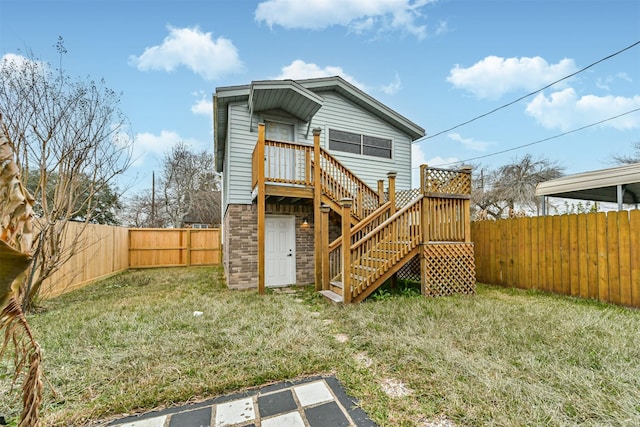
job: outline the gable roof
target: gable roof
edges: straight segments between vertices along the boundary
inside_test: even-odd
[[[575,174],[537,184],[536,196],[547,196],[596,201],[631,204],[638,204],[640,196],[640,163]],[[622,199],[618,201],[618,185],[622,191]]]
[[[214,96],[214,148],[216,160],[216,170],[221,172],[224,159],[227,134],[228,116],[227,104],[234,102],[246,101],[250,110],[251,114],[277,108],[283,110],[302,121],[308,123],[323,104],[322,91],[334,91],[365,110],[409,135],[413,141],[426,135],[424,129],[396,112],[338,76],[321,78],[298,80],[273,80],[255,81],[248,85],[239,86],[217,87]]]

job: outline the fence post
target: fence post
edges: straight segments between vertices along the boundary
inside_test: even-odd
[[[342,209],[342,216],[341,220],[342,224],[342,272],[343,294],[343,303],[348,305],[351,301],[351,279],[350,275],[351,263],[351,252],[350,248],[351,236],[351,225],[350,218],[351,214],[352,198],[342,198],[340,202]]]

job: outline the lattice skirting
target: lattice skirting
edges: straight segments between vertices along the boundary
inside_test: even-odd
[[[400,269],[396,274],[398,279],[403,280],[420,283],[421,279],[420,272],[420,255],[416,255],[402,267]]]
[[[474,294],[476,289],[474,250],[473,243],[429,243],[424,246],[423,255],[426,260],[426,283],[425,296],[441,296],[459,293],[464,294]]]

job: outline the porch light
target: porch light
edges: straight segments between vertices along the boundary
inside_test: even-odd
[[[307,217],[304,217],[302,221],[301,227],[306,228],[309,226],[309,221]]]

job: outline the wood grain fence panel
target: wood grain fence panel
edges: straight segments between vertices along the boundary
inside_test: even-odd
[[[570,255],[569,222],[569,215],[563,215],[559,217],[560,219],[560,238],[561,242],[560,247],[561,255],[560,264],[561,262],[560,274],[559,293],[566,295],[571,295],[571,276]]]
[[[587,239],[588,261],[589,288],[588,293],[589,298],[598,299],[599,297],[599,280],[598,265],[599,261],[598,246],[598,213],[590,213],[586,215],[587,223]]]
[[[597,229],[597,241],[598,263],[598,296],[599,300],[609,302],[608,273],[608,261],[607,226],[606,213],[596,213]]]
[[[531,289],[531,272],[532,268],[531,255],[532,250],[531,239],[531,217],[526,217],[519,221],[520,225],[521,245],[521,253],[519,262],[520,264],[520,281],[524,289]]]
[[[631,305],[635,307],[640,307],[640,210],[630,211],[629,219],[630,237],[630,266],[631,288]]]
[[[619,260],[618,264],[619,268],[619,277],[620,305],[631,306],[631,263],[630,240],[630,231],[629,216],[627,211],[618,212],[618,254]]]
[[[130,268],[164,267],[198,265],[216,265],[220,263],[220,237],[218,229],[131,229],[129,233],[129,260]]]
[[[547,280],[544,285],[543,289],[550,292],[554,292],[554,253],[555,255],[554,246],[554,224],[553,217],[544,217],[546,227],[545,229],[546,233],[545,240],[546,247],[545,251],[546,275]]]
[[[640,210],[628,211],[511,219],[494,221],[483,221],[481,225],[472,224],[472,240],[477,248],[476,261],[479,280],[491,284],[543,290],[560,294],[576,296],[640,308]]]
[[[569,269],[568,286],[570,291],[570,295],[575,296],[580,296],[579,269],[579,261],[578,242],[579,238],[578,217],[577,215],[567,215],[568,219],[567,223],[568,229],[568,241]]]
[[[619,269],[620,265],[619,248],[618,219],[619,212],[612,212],[607,215],[607,253],[608,279],[609,301],[616,304],[620,304],[620,278]]]
[[[538,231],[539,217],[530,218],[530,232],[531,238],[530,242],[531,264],[529,284],[529,289],[535,289],[538,287],[539,279],[539,264],[540,266],[539,257],[539,248],[540,246],[538,238]]]
[[[588,273],[589,259],[588,246],[587,215],[576,215],[577,250],[575,255],[578,259],[578,283],[579,291],[578,295],[583,298],[589,298],[589,271]]]

